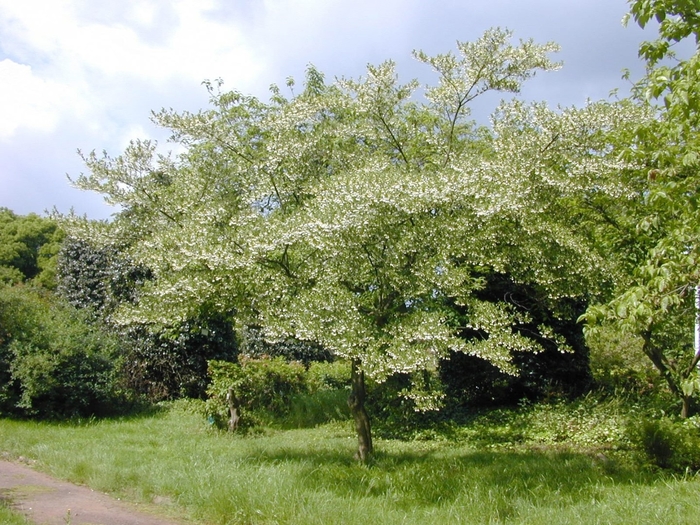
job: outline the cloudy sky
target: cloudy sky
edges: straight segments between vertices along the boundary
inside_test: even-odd
[[[306,65],[312,63],[331,79],[337,76],[358,77],[366,66],[391,58],[397,62],[400,77],[431,81],[430,72],[411,58],[413,48],[435,53],[452,50],[456,41],[474,40],[493,25],[515,30],[515,37],[560,43],[563,70],[544,74],[532,80],[521,95],[527,99],[547,101],[552,105],[583,105],[587,99],[607,98],[613,87],[625,93],[629,86],[620,76],[626,66],[639,76],[643,69],[637,58],[638,41],[654,36],[631,25],[625,29],[620,22],[628,7],[624,0],[0,0],[0,205],[22,214],[53,209],[66,212],[71,208],[94,219],[106,218],[115,211],[104,204],[100,196],[72,189],[66,175],[77,176],[84,168],[76,151],[106,150],[111,155],[119,154],[131,138],[152,138],[164,143],[167,133],[150,123],[149,113],[162,107],[193,111],[208,105],[202,80],[223,78],[226,87],[265,98],[271,83],[283,85],[289,75],[301,80]],[[496,97],[474,112],[477,117],[485,118],[498,101]]]

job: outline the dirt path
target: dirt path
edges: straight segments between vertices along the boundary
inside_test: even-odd
[[[25,464],[0,460],[0,498],[8,502],[10,507],[24,514],[33,522],[40,525],[186,525],[184,521],[163,518],[156,515],[157,506],[129,504],[82,486],[56,480],[47,475],[34,470]]]

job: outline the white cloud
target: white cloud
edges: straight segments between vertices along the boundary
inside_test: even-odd
[[[124,150],[128,146],[130,142],[136,138],[144,140],[152,140],[155,138],[140,124],[132,124],[120,133],[118,140],[117,145],[120,150]]]
[[[204,80],[222,76],[237,86],[251,86],[264,65],[247,46],[235,24],[211,19],[207,15],[214,5],[210,0],[180,0],[173,2],[154,0],[135,0],[118,3],[120,9],[112,10],[106,20],[96,16],[95,10],[104,4],[80,0],[0,0],[0,30],[3,34],[2,51],[8,58],[2,62],[3,93],[10,93],[2,107],[1,137],[6,137],[20,127],[49,130],[55,126],[66,100],[81,101],[83,109],[74,113],[89,117],[85,125],[108,127],[111,122],[102,120],[116,107],[131,104],[145,93],[166,92],[176,86],[190,85],[196,87]],[[130,101],[123,101],[124,93],[131,87]]]
[[[18,129],[23,128],[48,133],[54,131],[62,115],[67,112],[77,110],[80,105],[71,91],[66,86],[36,76],[29,65],[20,64],[7,59],[0,61],[0,139],[12,136]]]
[[[153,24],[158,13],[157,6],[152,2],[140,2],[133,6],[132,13],[133,18],[136,22],[146,26],[149,26]]]
[[[182,0],[166,3],[156,0],[135,0],[122,2],[123,10],[110,20],[102,20],[93,15],[94,6],[80,0],[0,0],[0,12],[5,21],[4,28],[5,38],[15,41],[10,50],[51,60],[50,71],[56,76],[77,69],[86,74],[96,73],[110,76],[127,75],[154,83],[163,83],[174,77],[187,78],[198,82],[224,68],[234,72],[243,82],[254,76],[261,66],[235,26],[210,19],[206,14],[215,6],[211,0]],[[159,38],[150,38],[157,33]]]

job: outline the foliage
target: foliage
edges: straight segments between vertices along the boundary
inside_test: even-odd
[[[595,199],[598,194],[627,198],[637,190],[614,176],[637,165],[616,155],[620,137],[649,115],[631,103],[592,103],[583,108],[554,109],[517,100],[502,103],[494,112],[490,130],[469,120],[469,103],[486,92],[518,93],[523,82],[538,72],[559,68],[548,56],[558,46],[527,41],[512,44],[510,31],[491,29],[474,42],[458,42],[457,52],[431,56],[419,51],[414,56],[433,70],[438,80],[422,88],[418,82],[399,83],[393,61],[368,67],[365,77],[326,83],[321,72],[310,66],[303,89],[287,97],[273,85],[269,102],[223,90],[221,82],[208,83],[212,108],[194,113],[163,110],[152,115],[156,122],[172,131],[172,139],[184,147],[180,156],[157,155],[155,143],[134,140],[120,157],[84,155],[90,173],[75,180],[79,187],[99,192],[124,210],[109,224],[87,224],[74,217],[65,218],[66,227],[105,245],[126,239],[128,257],[150,269],[153,277],[141,289],[138,302],[123,304],[114,316],[119,322],[170,325],[195,317],[202,309],[235,313],[238,326],[261,326],[264,339],[311,341],[338,357],[351,361],[355,421],[369,436],[369,426],[362,407],[365,376],[377,384],[402,383],[394,395],[420,411],[440,407],[438,366],[451,351],[484,359],[506,374],[517,374],[513,354],[567,351],[572,343],[561,331],[562,322],[577,315],[576,307],[609,290],[619,262],[601,255],[594,232],[581,227],[585,217],[577,197]],[[503,297],[482,297],[489,275],[506,275],[514,284],[533,291],[541,321]],[[585,375],[585,351],[576,367]],[[606,132],[617,130],[613,141]]]
[[[524,400],[516,407],[479,410],[466,412],[461,415],[461,424],[450,424],[457,438],[469,440],[478,446],[490,449],[512,449],[553,447],[586,449],[613,454],[619,452],[624,455],[630,448],[628,421],[633,421],[645,416],[650,408],[636,399],[621,395],[606,397],[594,394],[588,394],[573,401],[557,400],[550,402],[531,403]]]
[[[340,360],[336,360],[332,362],[313,362],[309,364],[306,373],[309,391],[313,393],[324,390],[344,389],[348,387],[350,380],[350,364],[346,361]]]
[[[548,300],[541,290],[517,283],[506,276],[493,273],[484,277],[485,286],[476,293],[479,299],[493,303],[505,302],[526,321],[514,328],[521,336],[532,340],[542,348],[537,352],[511,351],[511,361],[518,371],[516,375],[506,374],[485,360],[458,352],[452,352],[440,365],[440,376],[445,385],[448,403],[454,406],[465,405],[477,406],[515,403],[524,398],[532,400],[561,395],[572,396],[579,395],[589,389],[591,381],[588,363],[588,349],[583,338],[582,327],[574,320],[584,309],[581,301],[564,298],[554,301]],[[485,336],[476,330],[464,329],[461,335],[467,340]],[[541,332],[544,325],[552,328],[549,337],[544,337]],[[455,315],[466,315],[464,309],[455,308]],[[557,315],[557,312],[570,312],[566,315]]]
[[[49,289],[55,288],[55,274],[56,256],[64,236],[56,221],[33,214],[22,216],[17,215],[7,208],[0,208],[0,283],[15,284],[32,280]]]
[[[138,289],[151,277],[148,269],[133,262],[115,246],[95,247],[85,240],[70,237],[65,240],[58,255],[57,267],[58,279],[57,294],[77,308],[90,310],[96,318],[109,322],[112,314],[121,302],[135,302]]]
[[[636,422],[630,429],[631,440],[644,452],[651,463],[660,468],[682,473],[700,470],[700,427],[697,420],[693,418],[679,422],[678,420],[667,417],[657,417]]]
[[[316,343],[297,339],[289,336],[280,340],[270,341],[266,340],[260,327],[244,326],[239,332],[239,351],[241,355],[256,359],[266,357],[283,357],[289,361],[298,361],[308,366],[315,362],[332,360],[332,354]]]
[[[641,396],[651,395],[664,388],[663,382],[650,360],[644,358],[643,349],[643,342],[641,338],[633,334],[621,332],[610,326],[606,326],[588,335],[587,341],[590,352],[590,362],[591,374],[595,389],[612,394],[624,392]]]
[[[280,356],[275,358],[266,357],[257,359],[241,355],[238,363],[209,361],[209,371],[212,381],[207,391],[209,396],[203,411],[207,417],[211,416],[217,426],[223,427],[230,416],[227,399],[228,389],[232,388],[242,414],[243,428],[272,422],[285,428],[309,427],[347,416],[347,402],[350,373],[349,363],[339,360],[332,362],[311,362],[307,369],[298,362],[289,362]]]
[[[304,367],[301,363],[287,362],[284,358],[250,359],[242,356],[237,363],[209,360],[209,375],[212,381],[207,389],[208,396],[207,409],[208,415],[212,417],[217,425],[224,427],[230,416],[227,396],[231,388],[235,397],[234,404],[242,411],[241,422],[247,426],[263,421],[271,415],[281,415],[288,411],[291,405],[291,396],[308,390]]]
[[[0,398],[0,409],[3,413],[47,417],[59,417],[98,414],[108,409],[115,400],[114,370],[116,366],[116,340],[96,325],[89,325],[85,316],[71,307],[45,294],[27,287],[0,287],[0,326],[3,333],[0,339],[0,372],[3,376]]]
[[[604,235],[609,239],[615,237],[610,254],[627,260],[619,277],[611,300],[603,305],[590,308],[585,317],[593,331],[596,324],[613,323],[619,330],[639,336],[643,342],[642,350],[658,370],[674,394],[684,402],[682,414],[687,416],[697,381],[696,365],[700,356],[692,351],[691,327],[697,314],[691,300],[700,283],[700,264],[698,178],[700,135],[700,91],[700,54],[697,50],[697,40],[700,30],[697,1],[689,0],[631,0],[630,16],[643,28],[654,18],[659,22],[659,39],[641,44],[639,51],[648,68],[647,75],[634,86],[637,102],[657,118],[640,123],[632,136],[625,136],[624,157],[639,165],[636,177],[641,191],[633,206],[622,203],[618,210],[608,215],[607,222],[612,225]],[[696,40],[696,51],[690,58],[670,61],[674,56],[673,44],[691,36]],[[655,100],[662,100],[662,107],[653,106]]]
[[[113,315],[120,305],[137,302],[140,288],[152,277],[150,271],[142,265],[137,264],[115,246],[95,247],[85,240],[69,237],[64,243],[58,257],[58,294],[74,306],[87,312],[93,321],[107,323],[120,338],[120,351],[122,358],[120,372],[120,384],[124,388],[153,401],[176,398],[180,396],[203,397],[207,386],[207,359],[236,359],[237,344],[230,317],[218,312],[201,312],[195,317],[165,326],[136,323],[124,326],[114,322]]]
[[[639,55],[653,68],[658,65],[664,59],[674,56],[673,45],[681,40],[693,36],[696,44],[700,41],[700,16],[697,11],[700,6],[696,0],[630,0],[630,13],[625,21],[632,17],[643,29],[651,20],[658,22],[659,39],[652,41],[647,41],[640,46]],[[650,82],[650,86],[656,86],[650,96],[655,98],[666,89],[672,89],[673,82],[683,76],[683,71],[692,66],[692,63],[677,63],[671,67],[664,65],[655,70],[650,72],[650,77],[643,82]],[[685,84],[685,89],[692,87]]]
[[[120,384],[134,393],[145,395],[151,402],[181,397],[204,398],[209,381],[207,375],[207,361],[214,359],[233,361],[237,355],[237,343],[230,319],[216,314],[197,319],[193,319],[168,327],[159,329],[145,326],[132,325],[118,328],[122,343],[123,364],[120,370]]]

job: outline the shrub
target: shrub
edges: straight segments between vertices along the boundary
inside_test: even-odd
[[[94,325],[90,325],[79,311],[47,294],[24,286],[0,288],[0,324],[3,332],[0,336],[0,373],[4,380],[0,392],[0,411],[11,414],[48,417],[63,417],[77,415],[93,415],[107,410],[114,400],[114,373],[116,366],[117,343],[114,338]]]
[[[239,363],[211,360],[208,367],[211,382],[207,390],[209,398],[206,406],[207,414],[219,427],[225,427],[230,415],[226,396],[232,387],[239,409],[242,413],[241,423],[246,426],[260,423],[288,412],[291,405],[292,395],[308,391],[305,369],[301,363],[285,361],[283,357],[258,359],[241,357]]]
[[[308,387],[311,392],[316,392],[324,390],[332,390],[349,388],[350,383],[351,369],[349,361],[337,360],[332,362],[314,362],[310,363],[306,373],[307,377]]]
[[[0,208],[0,283],[13,284],[32,282],[37,285],[52,289],[56,287],[55,274],[56,256],[64,237],[64,233],[53,219],[44,218],[32,213],[25,216],[17,215],[7,208]]]
[[[700,470],[700,421],[693,418],[681,421],[666,417],[654,419],[647,418],[640,421],[634,421],[629,427],[630,440],[645,454],[651,464],[663,469],[667,469],[676,472],[696,471]]]
[[[424,413],[415,411],[413,404],[409,399],[399,396],[397,392],[410,388],[410,377],[406,374],[394,374],[381,383],[367,380],[367,391],[366,408],[372,419],[372,431],[378,437],[390,439],[400,439],[406,437],[412,430],[422,426],[423,422],[431,418]]]
[[[257,359],[268,357],[282,357],[289,361],[298,361],[307,366],[313,362],[321,362],[330,361],[334,358],[330,352],[314,342],[301,340],[291,337],[276,341],[269,341],[265,339],[262,329],[248,325],[240,331],[240,353],[250,358]]]
[[[135,323],[125,326],[112,324],[112,317],[119,306],[137,301],[140,288],[153,277],[149,269],[133,261],[115,246],[96,247],[81,239],[69,238],[63,245],[58,258],[58,294],[75,307],[90,313],[95,321],[106,323],[120,337],[123,365],[120,371],[120,383],[123,388],[152,402],[184,397],[204,397],[207,391],[207,360],[235,360],[237,353],[237,343],[230,316],[203,311],[180,323],[162,327]]]
[[[590,367],[594,384],[597,389],[610,393],[623,391],[635,394],[639,396],[647,396],[659,390],[664,382],[648,358],[643,354],[641,338],[631,334],[623,333],[611,327],[602,327],[598,330],[587,335],[586,339],[590,349]]]
[[[226,317],[211,316],[188,320],[176,326],[156,331],[144,325],[134,325],[118,330],[122,341],[123,364],[120,370],[120,383],[130,391],[144,396],[152,402],[156,402],[180,397],[205,398],[208,384],[207,365],[208,360],[233,361],[237,354],[237,346],[232,324]]]
[[[576,320],[585,310],[585,304],[566,298],[551,301],[535,287],[515,282],[507,275],[490,272],[484,272],[484,287],[476,295],[481,300],[496,303],[504,301],[516,312],[530,321],[512,326],[513,331],[532,340],[543,348],[538,353],[511,351],[512,362],[518,371],[518,375],[509,375],[480,357],[452,351],[447,359],[440,363],[440,378],[445,387],[447,405],[453,407],[493,406],[515,404],[523,399],[535,400],[560,397],[574,398],[586,392],[590,387],[589,352],[583,335],[582,326]],[[455,322],[460,326],[466,326],[463,316],[468,314],[468,308],[453,304]],[[476,330],[465,329],[460,335],[467,340],[486,336]],[[559,341],[542,336],[540,325],[548,326]],[[564,352],[559,342],[565,342],[569,350]]]

